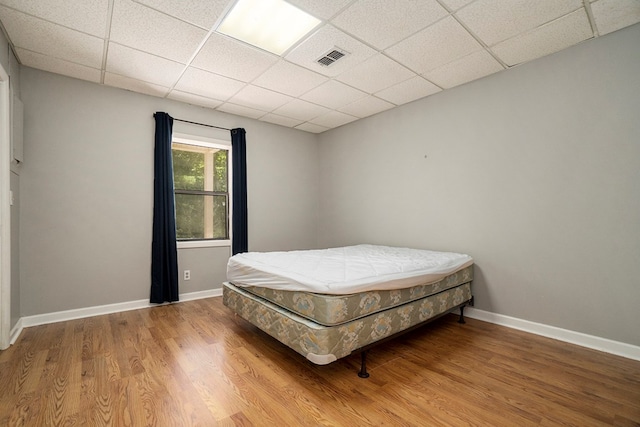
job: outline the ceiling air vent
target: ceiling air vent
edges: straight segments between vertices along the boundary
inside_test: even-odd
[[[335,48],[327,53],[317,60],[317,63],[324,66],[330,66],[338,60],[347,55],[347,52],[337,48]]]

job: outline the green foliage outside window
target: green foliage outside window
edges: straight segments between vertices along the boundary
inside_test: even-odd
[[[177,238],[181,240],[190,239],[228,239],[228,150],[173,143],[173,160],[176,213]]]

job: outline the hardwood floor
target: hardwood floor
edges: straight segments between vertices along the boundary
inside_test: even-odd
[[[640,362],[615,356],[471,319],[461,326],[452,314],[370,351],[367,364],[371,378],[358,378],[359,353],[325,366],[316,366],[227,310],[219,297],[34,327],[25,329],[16,344],[0,354],[0,426],[217,426],[427,426],[470,425],[493,426],[563,425],[586,426],[640,426]]]

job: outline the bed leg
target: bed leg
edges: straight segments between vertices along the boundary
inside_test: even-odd
[[[460,315],[457,323],[464,324],[466,323],[464,319],[464,307],[467,305],[462,305],[460,308]]]
[[[361,367],[360,371],[357,375],[361,378],[368,378],[369,374],[366,369],[366,355],[367,351],[362,351],[361,354]]]

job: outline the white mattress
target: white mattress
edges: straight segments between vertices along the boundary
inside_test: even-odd
[[[241,287],[253,286],[290,291],[301,291],[326,294],[347,294],[377,290],[391,290],[431,283],[472,264],[474,260],[468,255],[456,253],[371,245],[358,245],[345,247],[316,250],[280,252],[251,252],[234,255],[229,260],[227,267],[227,277],[230,282]]]

